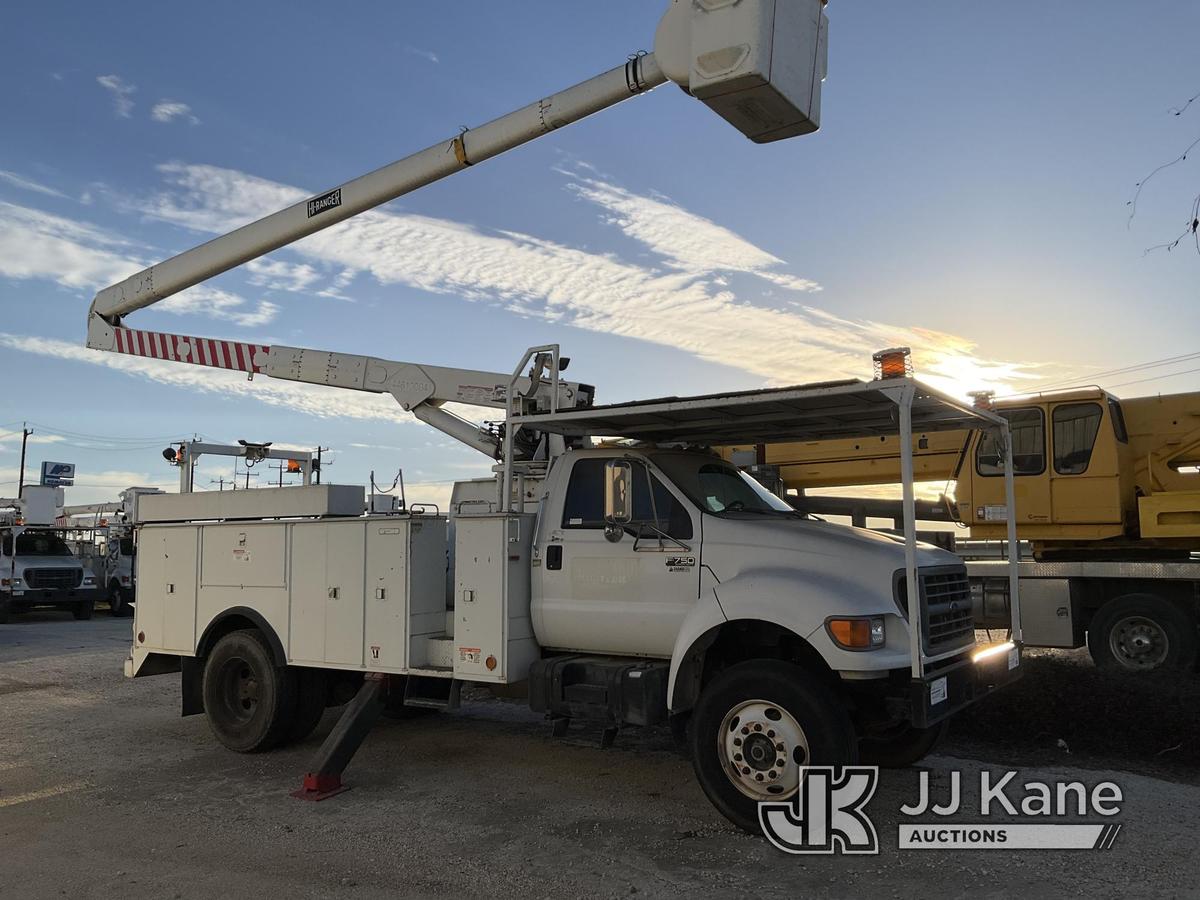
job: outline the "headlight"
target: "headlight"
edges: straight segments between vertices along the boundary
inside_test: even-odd
[[[85,586],[94,586],[96,582],[94,576],[84,576],[82,584]]]
[[[876,649],[885,645],[886,641],[885,622],[882,616],[873,617],[832,617],[826,620],[826,628],[833,642],[844,649],[858,651]]]

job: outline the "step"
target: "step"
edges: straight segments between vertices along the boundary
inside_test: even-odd
[[[426,657],[424,663],[424,668],[443,669],[453,669],[454,640],[452,636],[444,634],[428,637],[426,641]]]

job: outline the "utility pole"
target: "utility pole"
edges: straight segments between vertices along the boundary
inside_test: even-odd
[[[245,474],[245,489],[249,490],[249,482],[251,477],[259,477],[259,473],[251,471],[251,467],[247,464],[244,476]],[[238,472],[238,458],[234,457],[234,489],[237,490],[236,480],[239,474],[243,474]]]
[[[32,430],[27,428],[27,423],[22,422],[22,439],[20,459],[19,474],[18,498],[22,497],[23,491],[26,454],[27,441],[29,436],[33,433]]]
[[[331,448],[324,448],[319,445],[316,449],[316,466],[314,474],[316,484],[321,484],[322,462],[322,456],[323,452],[327,451]]]
[[[227,480],[222,477],[217,479],[210,479],[210,483],[217,483],[219,486],[219,491],[223,492],[224,488],[224,484],[228,483],[233,484],[233,482],[227,482]]]

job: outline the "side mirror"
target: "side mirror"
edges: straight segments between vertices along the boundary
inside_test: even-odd
[[[619,540],[623,532],[623,526],[633,519],[633,472],[631,464],[624,460],[610,460],[606,463],[605,475],[604,519],[606,524],[606,536],[611,540]]]

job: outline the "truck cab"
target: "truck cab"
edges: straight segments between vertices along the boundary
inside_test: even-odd
[[[70,610],[77,619],[90,619],[97,594],[97,579],[72,552],[61,531],[57,529],[18,525],[0,527],[0,621],[6,621],[11,614],[34,608],[57,608]]]
[[[1118,558],[1124,549],[1134,558],[1187,558],[1200,537],[1200,422],[1195,395],[1156,396],[1123,401],[1094,386],[996,402],[995,411],[1009,422],[1013,437],[1018,523],[1022,538],[1030,540],[1038,558]],[[956,510],[959,520],[971,527],[973,538],[992,539],[1004,536],[1002,466],[993,437],[974,431],[958,461]]]

